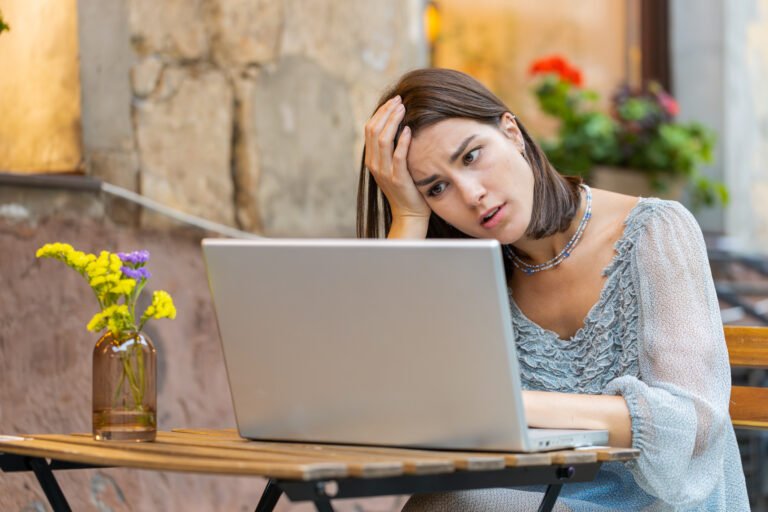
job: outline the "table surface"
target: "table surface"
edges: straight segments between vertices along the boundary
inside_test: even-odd
[[[592,448],[530,454],[442,451],[360,446],[256,441],[241,438],[236,430],[176,429],[169,432],[159,431],[155,442],[137,442],[95,441],[90,434],[54,434],[11,436],[0,436],[0,452],[59,460],[74,463],[172,471],[258,476],[265,478],[302,481],[351,477],[376,478],[393,476],[449,473],[457,471],[486,471],[511,467],[559,465],[631,460],[639,456],[639,450],[619,448]]]

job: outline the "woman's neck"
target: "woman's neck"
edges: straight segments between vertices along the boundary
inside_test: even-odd
[[[564,248],[575,234],[584,216],[587,206],[582,189],[580,205],[567,230],[539,239],[533,239],[525,237],[511,245],[517,250],[519,256],[532,265],[540,264],[549,261],[557,256]]]

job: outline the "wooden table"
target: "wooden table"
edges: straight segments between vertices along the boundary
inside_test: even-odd
[[[156,441],[151,443],[103,442],[93,441],[91,434],[0,436],[0,467],[4,472],[33,471],[55,512],[71,510],[53,474],[57,470],[118,466],[167,471],[256,476],[270,479],[255,511],[264,512],[273,510],[283,492],[293,501],[312,501],[320,512],[332,511],[331,499],[544,484],[549,485],[539,510],[552,510],[563,483],[592,481],[602,462],[633,460],[640,452],[630,449],[602,448],[570,450],[534,454],[459,452],[337,445],[250,441],[240,438],[235,430],[208,430],[178,429],[170,432],[158,432]]]

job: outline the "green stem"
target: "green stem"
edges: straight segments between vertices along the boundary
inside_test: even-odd
[[[141,391],[136,383],[136,379],[130,359],[130,357],[126,354],[121,356],[123,364],[123,370],[128,380],[129,384],[136,408],[140,408],[142,406],[143,398]]]
[[[133,292],[130,298],[131,304],[131,318],[134,323],[134,327],[136,327],[135,317],[135,311],[138,298],[146,284],[146,280],[143,280],[138,283]],[[138,331],[140,330],[140,326],[137,330]]]
[[[123,386],[125,381],[125,371],[121,372],[120,380],[113,398],[112,402],[116,407],[118,399],[122,393]]]
[[[137,352],[139,373],[139,377],[140,393],[141,397],[144,397],[146,389],[145,369],[144,365],[144,361],[143,346],[136,344]]]

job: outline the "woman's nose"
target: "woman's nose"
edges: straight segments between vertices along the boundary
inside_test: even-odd
[[[486,194],[486,190],[480,182],[476,180],[466,180],[459,184],[459,186],[463,199],[468,205],[473,206],[480,204]]]

